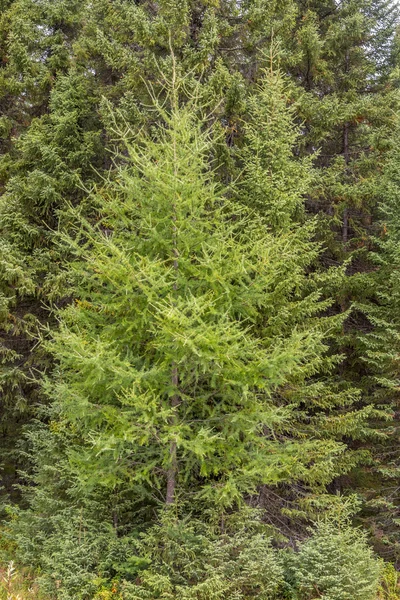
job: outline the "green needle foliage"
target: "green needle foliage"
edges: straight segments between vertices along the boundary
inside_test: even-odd
[[[313,536],[304,543],[294,561],[295,565],[293,570],[297,585],[302,592],[301,597],[309,599],[317,597],[326,600],[375,600],[377,596],[377,589],[382,567],[366,544],[365,533],[353,528],[347,524],[339,523],[333,520],[319,523]]]
[[[326,357],[328,321],[316,317],[327,307],[307,271],[318,255],[318,246],[310,240],[312,225],[295,226],[275,234],[266,219],[229,201],[229,191],[216,183],[208,160],[213,146],[211,132],[204,130],[204,121],[195,115],[199,108],[192,104],[178,105],[177,84],[171,83],[170,109],[155,103],[156,114],[164,123],[149,135],[141,135],[128,145],[126,164],[119,167],[114,182],[107,182],[89,197],[98,215],[95,219],[79,218],[77,212],[70,213],[76,222],[75,233],[63,241],[76,258],[68,268],[75,300],[58,314],[59,325],[47,347],[58,363],[55,375],[46,382],[46,390],[59,408],[61,417],[86,441],[80,448],[70,448],[70,457],[83,480],[112,487],[128,480],[135,490],[144,488],[148,495],[170,503],[183,494],[226,508],[257,490],[257,485],[301,480],[313,485],[328,483],[345,448],[344,444],[302,431],[301,390],[306,396],[308,379],[338,360]]]

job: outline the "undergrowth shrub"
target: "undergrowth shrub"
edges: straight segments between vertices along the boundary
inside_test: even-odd
[[[128,558],[134,551],[129,535],[119,538],[115,529],[111,523],[91,518],[83,511],[67,509],[47,520],[39,521],[32,520],[28,529],[26,519],[22,522],[20,530],[15,526],[13,531],[19,543],[17,554],[22,563],[35,569],[39,586],[46,599],[57,600],[92,600],[99,590],[112,588],[111,582],[116,577],[120,579],[126,576],[124,566]]]
[[[271,600],[279,597],[279,590],[284,582],[283,565],[278,552],[273,548],[268,530],[258,517],[251,519],[248,515],[233,522],[227,522],[223,531],[217,531],[198,521],[180,521],[168,512],[163,515],[159,524],[151,528],[138,544],[138,550],[142,560],[149,562],[147,568],[141,570],[135,582],[126,582],[124,586],[124,599],[129,600],[153,600],[157,599],[192,600],[237,600],[246,598]]]
[[[220,519],[180,518],[173,509],[161,512],[157,522],[149,528],[133,529],[129,534],[122,534],[109,523],[93,520],[83,511],[63,511],[47,523],[31,523],[31,544],[27,544],[28,530],[22,529],[15,539],[20,543],[19,556],[24,565],[35,568],[40,591],[30,578],[24,578],[13,566],[0,582],[0,600],[128,600],[400,600],[397,571],[377,559],[367,544],[365,534],[351,526],[349,521],[322,520],[296,551],[279,548],[274,542],[272,530],[262,522],[261,512],[246,509]]]
[[[333,520],[319,522],[312,536],[300,546],[299,552],[293,555],[292,567],[296,586],[301,600],[313,600],[317,598],[323,600],[376,600],[379,584],[383,568],[383,563],[375,557],[372,551],[367,544],[365,533],[358,529],[351,527],[349,523],[339,523]]]

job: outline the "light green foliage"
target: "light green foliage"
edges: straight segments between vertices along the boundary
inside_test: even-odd
[[[353,528],[349,523],[335,519],[322,522],[318,524],[312,537],[301,546],[293,561],[293,569],[296,585],[300,590],[300,598],[319,598],[326,600],[375,600],[382,570],[382,564],[373,554],[367,543],[365,533],[358,529]]]
[[[385,564],[385,565],[380,583],[378,594],[378,600],[395,600],[399,598],[400,594],[400,590],[399,573],[391,563]]]
[[[195,66],[193,74],[213,70],[213,63],[209,62],[210,52],[216,54],[216,44],[232,35],[232,30],[212,2],[196,3],[195,14],[181,3],[161,2],[156,4],[135,2],[56,0],[12,0],[0,4],[0,225],[4,263],[0,271],[0,317],[1,389],[5,400],[0,409],[4,442],[2,456],[13,473],[6,485],[11,488],[15,474],[17,446],[20,442],[22,425],[32,418],[33,406],[43,400],[34,383],[37,371],[48,367],[47,358],[31,336],[36,337],[39,324],[51,320],[48,305],[67,293],[61,268],[68,256],[59,254],[53,243],[53,231],[60,226],[58,210],[68,202],[78,205],[84,196],[80,182],[88,187],[111,167],[111,153],[104,150],[106,145],[111,147],[113,134],[107,106],[119,107],[116,113],[122,123],[129,122],[134,130],[153,119],[139,101],[149,102],[143,76],[156,83],[159,67],[156,58],[168,69],[169,31],[174,31],[174,43],[179,49],[179,59],[185,72]],[[208,96],[218,103],[231,86],[231,75],[220,58],[220,77],[216,76],[210,84]],[[10,452],[13,456],[10,462],[5,458]]]
[[[307,393],[307,379],[337,360],[325,358],[327,320],[314,318],[329,304],[320,300],[317,286],[311,284],[305,270],[317,256],[318,246],[309,241],[311,226],[294,226],[274,235],[267,221],[231,203],[214,181],[206,159],[211,144],[190,104],[180,108],[175,104],[170,114],[157,107],[165,121],[152,136],[142,136],[128,146],[128,166],[119,169],[115,182],[107,184],[90,199],[98,214],[94,223],[70,213],[77,226],[75,237],[63,237],[67,249],[78,257],[69,267],[76,300],[58,314],[60,325],[47,346],[57,359],[57,371],[45,386],[66,421],[79,431],[86,443],[68,452],[83,480],[112,487],[125,480],[163,498],[165,475],[176,459],[171,454],[171,443],[177,451],[177,476],[181,493],[188,489],[199,498],[229,506],[260,485],[300,479],[312,485],[328,481],[346,447],[333,439],[297,435],[302,420],[301,395]]]

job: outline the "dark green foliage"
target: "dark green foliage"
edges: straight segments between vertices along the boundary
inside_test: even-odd
[[[319,597],[331,600],[375,600],[383,564],[373,556],[366,543],[365,536],[344,521],[322,521],[316,525],[307,541],[299,545],[296,552],[278,549],[272,544],[271,531],[262,521],[262,512],[246,509],[225,517],[223,522],[179,516],[173,511],[162,511],[152,526],[145,531],[137,529],[128,536],[118,537],[112,526],[100,521],[89,521],[84,510],[74,512],[66,511],[53,521],[54,533],[43,537],[43,553],[41,587],[52,597],[68,600],[100,599],[117,592],[124,600],[164,599],[177,600],[219,600],[225,598],[232,600],[310,600],[318,590]],[[26,531],[20,531],[22,545],[26,545]]]
[[[399,550],[398,541],[398,528],[399,500],[396,483],[399,475],[397,446],[398,430],[397,415],[399,380],[399,283],[398,279],[399,259],[399,184],[398,125],[393,132],[390,159],[383,172],[380,203],[381,217],[380,227],[375,238],[375,246],[369,257],[374,268],[373,272],[361,280],[370,295],[366,300],[360,302],[357,307],[367,320],[368,328],[357,336],[358,347],[366,373],[364,377],[364,384],[378,406],[384,411],[389,412],[391,417],[388,423],[377,423],[378,435],[374,442],[372,449],[374,464],[359,483],[367,500],[367,510],[365,519],[372,531],[377,532],[375,543],[385,557],[389,559],[397,559]]]
[[[293,85],[302,89],[292,93],[299,101],[298,114],[303,117],[303,145],[298,153],[307,155],[320,149],[315,164],[318,173],[313,190],[307,196],[306,207],[309,212],[318,214],[320,225],[318,233],[326,249],[322,259],[322,265],[340,264],[347,260],[346,277],[336,290],[329,290],[335,297],[335,310],[339,313],[350,309],[342,330],[331,346],[346,357],[333,376],[333,382],[349,390],[359,390],[359,406],[370,407],[370,427],[364,430],[355,446],[360,449],[360,442],[370,456],[363,471],[358,467],[349,478],[338,479],[330,489],[338,490],[358,488],[369,502],[376,502],[373,512],[382,510],[382,517],[373,529],[379,539],[383,532],[392,529],[391,541],[397,536],[393,520],[388,516],[393,509],[388,496],[382,505],[376,498],[380,487],[372,472],[379,471],[378,480],[396,471],[393,461],[383,449],[386,437],[393,438],[398,427],[392,421],[397,409],[397,368],[393,353],[388,348],[396,348],[397,325],[391,327],[390,340],[382,330],[375,304],[396,302],[389,291],[385,301],[380,296],[393,267],[382,268],[382,244],[376,254],[377,241],[382,235],[382,223],[379,208],[382,196],[386,195],[383,177],[388,161],[392,160],[391,132],[396,128],[399,99],[392,47],[399,8],[395,3],[369,0],[364,2],[299,2],[299,16],[291,60],[283,58],[293,76]],[[364,516],[369,518],[372,503]],[[385,556],[392,555],[388,545]],[[384,533],[384,544],[389,540]]]

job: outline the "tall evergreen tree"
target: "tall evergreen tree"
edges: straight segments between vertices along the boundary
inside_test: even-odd
[[[357,308],[364,314],[368,321],[368,326],[361,331],[357,339],[359,352],[365,365],[365,385],[377,404],[394,412],[388,423],[377,423],[379,435],[370,447],[374,462],[363,476],[355,473],[355,478],[362,489],[367,501],[366,523],[375,535],[375,543],[380,552],[389,560],[399,561],[398,531],[399,499],[397,490],[398,472],[398,454],[397,449],[398,429],[399,351],[400,325],[398,316],[399,298],[399,284],[398,280],[399,260],[399,181],[398,123],[392,138],[391,157],[382,174],[381,211],[381,227],[376,236],[373,251],[369,254],[374,270],[363,278],[368,292]]]
[[[163,114],[166,125],[128,148],[132,166],[120,170],[115,185],[95,197],[101,219],[95,226],[83,221],[74,246],[82,261],[72,263],[77,301],[60,312],[60,329],[50,346],[59,364],[59,379],[48,382],[50,395],[58,398],[62,415],[95,436],[87,446],[88,465],[105,469],[112,482],[125,477],[159,490],[169,504],[188,483],[204,497],[216,498],[228,506],[261,483],[297,478],[328,480],[326,461],[344,448],[339,444],[308,440],[297,443],[294,435],[285,438],[296,424],[296,408],[287,401],[276,405],[272,399],[278,388],[304,386],[306,378],[336,359],[324,358],[324,320],[314,318],[323,308],[305,270],[317,254],[317,246],[308,241],[310,226],[289,227],[276,236],[268,232],[268,222],[252,216],[224,199],[204,161],[210,144],[193,117],[193,107],[179,108],[173,95],[171,114]],[[273,440],[280,430],[282,442]],[[313,466],[308,472],[311,454]]]
[[[395,65],[395,29],[399,17],[397,4],[383,0],[356,2],[350,0],[338,3],[329,0],[325,2],[297,2],[291,37],[276,31],[282,47],[281,56],[282,67],[291,75],[291,96],[297,103],[297,116],[302,123],[302,137],[297,151],[302,156],[318,154],[314,162],[318,174],[313,189],[307,192],[306,209],[309,214],[317,214],[320,224],[317,235],[326,248],[321,258],[323,265],[347,264],[346,277],[336,289],[328,289],[336,298],[334,311],[344,314],[350,309],[341,332],[334,340],[332,348],[344,354],[345,359],[333,375],[332,384],[359,392],[358,406],[371,407],[370,427],[364,429],[354,447],[360,448],[362,439],[367,452],[373,450],[375,443],[371,437],[373,430],[381,437],[384,428],[391,432],[391,422],[396,406],[393,394],[383,402],[386,388],[377,386],[375,365],[365,360],[365,333],[375,327],[365,315],[376,301],[376,264],[369,254],[381,229],[379,207],[382,191],[382,174],[391,152],[390,139],[399,106],[399,98],[395,73],[390,75]],[[259,54],[271,46],[272,35],[263,35],[262,20],[252,26],[257,36],[254,51]],[[340,477],[331,488],[337,491],[350,480]],[[378,460],[379,469],[385,468]],[[350,486],[357,485],[352,478]]]
[[[6,463],[3,480],[7,492],[11,491],[18,462],[16,446],[21,436],[21,427],[31,413],[32,406],[38,399],[36,386],[32,385],[32,371],[41,363],[40,352],[32,353],[36,343],[30,335],[36,330],[35,322],[43,318],[44,311],[37,301],[41,285],[37,271],[38,266],[45,268],[38,257],[47,243],[47,234],[43,219],[49,209],[50,183],[39,166],[38,144],[34,151],[31,143],[29,160],[24,159],[20,140],[32,124],[33,130],[47,110],[49,93],[57,72],[67,69],[69,61],[68,46],[73,36],[71,30],[76,23],[77,3],[60,3],[52,8],[27,0],[2,3],[2,12],[0,18],[0,42],[2,58],[0,74],[0,139],[0,187],[2,194],[0,205],[0,227],[2,242],[2,265],[0,279],[0,295],[2,308],[0,320],[0,405],[2,461]],[[51,156],[47,153],[47,166],[51,161]]]
[[[393,390],[397,384],[396,364],[393,359],[396,352],[395,327],[391,327],[383,333],[376,306],[382,303],[382,282],[387,280],[387,269],[381,267],[387,259],[382,256],[382,246],[375,241],[381,237],[380,198],[385,194],[382,175],[392,154],[391,132],[396,125],[396,114],[399,109],[399,97],[395,74],[391,76],[391,69],[395,67],[393,47],[395,27],[398,22],[398,6],[393,2],[379,1],[361,3],[345,2],[325,13],[315,6],[313,15],[309,14],[304,27],[306,48],[312,48],[319,36],[322,43],[315,59],[308,49],[306,88],[307,92],[309,133],[313,148],[321,143],[320,159],[321,179],[308,203],[311,210],[323,210],[331,220],[332,236],[327,261],[350,259],[346,279],[337,297],[338,310],[352,308],[336,347],[345,353],[346,359],[337,372],[338,377],[359,389],[361,403],[375,407],[370,422],[370,434],[375,428],[375,436],[367,435],[363,443],[369,454],[365,469],[356,469],[350,478],[336,481],[335,489],[358,489],[365,496],[365,519],[369,522],[377,544],[386,557],[394,558],[396,530],[396,510],[384,488],[389,486],[395,471],[391,454],[383,449],[396,430],[397,397]],[[387,288],[385,305],[390,304],[392,292]],[[329,129],[321,130],[318,121],[325,128],[330,121]],[[320,97],[311,102],[317,90]],[[378,359],[377,345],[383,351]],[[327,240],[326,228],[321,235]],[[322,40],[319,32],[325,28]],[[383,335],[387,343],[381,345]],[[324,108],[318,111],[317,104]]]

